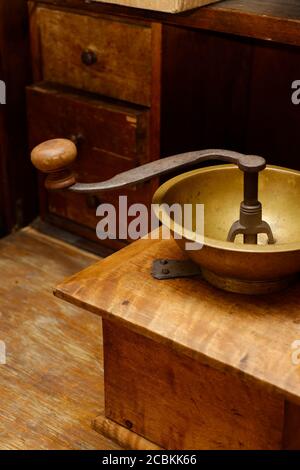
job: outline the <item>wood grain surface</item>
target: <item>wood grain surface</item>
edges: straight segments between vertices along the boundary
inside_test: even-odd
[[[39,52],[39,59],[42,65],[42,78],[47,81],[55,82],[92,92],[142,105],[151,105],[151,87],[152,61],[151,48],[152,34],[150,25],[146,25],[115,19],[108,20],[103,18],[40,7],[35,9],[32,5],[31,9],[32,41],[35,45],[33,49]],[[87,50],[95,55],[95,63],[89,64],[84,63],[83,55]]]
[[[214,4],[175,15],[165,13],[151,12],[119,6],[93,2],[84,6],[87,11],[109,14],[116,14],[125,17],[154,21],[161,21],[166,24],[175,24],[188,27],[226,33],[241,36],[277,42],[283,44],[300,45],[300,5],[298,0],[226,0]],[[56,0],[55,4],[60,6],[82,8],[82,0]],[[51,4],[54,0],[42,0],[42,3]]]
[[[183,255],[173,240],[142,240],[90,267],[60,284],[56,290],[56,295],[88,310],[163,344],[167,344],[175,350],[223,371],[227,370],[277,393],[292,401],[300,403],[300,368],[292,363],[293,341],[300,339],[300,287],[299,283],[276,295],[255,297],[226,293],[216,289],[200,279],[179,279],[163,281],[154,280],[150,273],[152,261],[157,258],[167,258],[182,259]]]
[[[252,384],[247,383],[239,377],[233,375],[228,371],[221,371],[179,353],[168,344],[162,344],[109,321],[103,320],[104,348],[105,406],[106,417],[116,422],[168,450],[196,449],[209,450],[224,449],[228,450],[277,449],[282,448],[282,433],[284,426],[284,400],[277,396]]]
[[[86,183],[106,180],[117,174],[148,162],[150,158],[149,143],[149,110],[138,106],[121,104],[108,99],[97,99],[93,96],[67,91],[64,87],[45,85],[32,85],[27,88],[28,116],[28,123],[30,143],[31,148],[46,140],[62,136],[76,141],[78,153],[77,161],[73,167],[77,181]],[[65,191],[55,192],[47,192],[44,187],[44,178],[40,177],[40,195],[42,202],[42,214],[44,218],[48,212],[68,220],[74,221],[92,229],[94,237],[96,237],[96,227],[100,219],[96,214],[96,209],[100,203],[113,203],[116,208],[119,202],[119,195],[127,195],[129,205],[138,201],[147,205],[151,203],[154,187],[152,182],[123,190],[90,196]],[[108,245],[118,249],[122,241],[113,243],[108,241]],[[43,108],[43,121],[39,116]]]
[[[52,294],[53,286],[67,275],[74,273],[96,261],[98,257],[27,228],[0,241],[0,340],[5,341],[7,352],[7,365],[0,365],[1,398],[0,403],[0,449],[117,449],[116,445],[91,429],[91,420],[103,411],[103,373],[101,343],[101,323],[97,317],[81,310],[57,301]]]
[[[129,430],[124,427],[119,425],[115,422],[102,416],[99,416],[93,420],[93,427],[96,431],[105,436],[112,439],[116,442],[123,448],[130,450],[162,450],[160,447],[135,433]]]
[[[192,9],[213,3],[221,0],[105,0],[106,3],[121,5],[135,8],[139,8],[176,13]],[[97,2],[103,2],[103,0],[94,0]]]

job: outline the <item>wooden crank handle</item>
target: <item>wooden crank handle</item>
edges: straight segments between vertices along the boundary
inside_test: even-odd
[[[72,186],[76,183],[75,177],[70,167],[76,159],[77,155],[77,149],[75,144],[71,140],[65,139],[53,139],[42,143],[34,148],[31,154],[31,161],[36,168],[42,172],[47,174],[45,185],[47,189],[52,190],[66,189]]]
[[[68,166],[75,161],[77,153],[75,145],[70,141],[63,139],[55,139],[57,140],[48,141],[40,145],[33,150],[31,158],[34,165],[40,170],[49,174],[46,181],[46,187],[49,189],[59,189],[68,188],[72,191],[82,193],[98,193],[104,191],[110,191],[117,190],[141,183],[149,180],[155,177],[199,163],[207,161],[218,160],[236,164],[245,174],[256,177],[266,166],[266,162],[264,158],[257,156],[251,156],[225,150],[213,149],[191,152],[173,156],[154,161],[119,174],[106,181],[91,183],[75,183],[75,178]]]

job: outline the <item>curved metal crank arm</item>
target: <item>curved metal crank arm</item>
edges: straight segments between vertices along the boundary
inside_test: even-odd
[[[119,174],[112,178],[103,182],[88,184],[77,183],[69,188],[71,191],[89,193],[121,189],[130,186],[147,181],[153,178],[167,174],[175,170],[179,170],[195,164],[211,160],[220,160],[226,162],[235,163],[242,171],[257,172],[265,168],[266,164],[265,160],[260,157],[251,157],[229,151],[214,149],[199,151],[181,154],[161,159]]]
[[[202,162],[213,160],[219,160],[236,164],[243,172],[254,175],[266,167],[266,162],[264,158],[256,156],[248,156],[238,153],[226,150],[212,149],[186,153],[165,158],[158,160],[119,174],[108,180],[101,182],[96,182],[91,184],[75,182],[75,178],[68,166],[76,160],[77,152],[75,145],[70,141],[63,139],[55,139],[41,144],[33,150],[31,156],[33,164],[40,170],[48,174],[45,186],[49,189],[68,189],[74,192],[83,193],[98,193],[104,191],[118,190],[130,186],[147,181],[155,177],[159,176]]]

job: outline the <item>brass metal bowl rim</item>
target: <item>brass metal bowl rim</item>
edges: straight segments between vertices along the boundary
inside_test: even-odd
[[[270,245],[238,245],[230,242],[213,239],[208,237],[204,237],[204,245],[212,248],[225,250],[229,251],[251,253],[277,253],[299,251],[300,249],[300,242],[289,243]],[[221,169],[236,169],[236,166],[231,164],[226,164],[224,165],[216,165],[190,171],[182,174],[169,180],[158,188],[153,197],[153,204],[162,205],[165,201],[165,197],[168,191],[176,184],[194,175],[217,171]],[[179,236],[182,232],[182,228],[170,218],[168,214],[165,210],[159,211],[157,207],[154,207],[154,211],[156,215],[162,223],[161,211],[164,213],[164,224],[171,230]],[[300,171],[285,168],[273,165],[268,165],[264,171],[271,169],[283,173],[291,174],[300,176]],[[185,229],[184,234],[184,239],[193,242],[195,237],[192,231]]]

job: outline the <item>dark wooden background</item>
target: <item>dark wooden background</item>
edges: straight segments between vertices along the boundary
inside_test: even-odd
[[[27,4],[25,0],[0,0],[0,79],[5,81],[7,86],[7,105],[0,105],[0,235],[5,234],[28,223],[37,214],[37,202],[34,173],[31,167],[28,155],[27,140],[25,95],[25,85],[30,83],[30,65],[28,24],[27,11]]]
[[[294,168],[300,170],[300,148],[298,139],[300,119],[300,106],[292,104],[292,82],[300,78],[300,48],[219,33],[180,28],[175,26],[166,26],[164,30],[162,114],[162,155],[202,148],[225,148],[264,156],[269,163]]]

